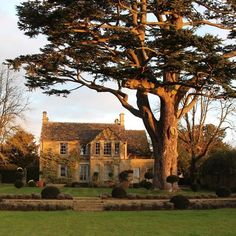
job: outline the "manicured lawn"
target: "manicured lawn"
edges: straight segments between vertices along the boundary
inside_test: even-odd
[[[24,236],[28,235],[35,236],[90,236],[90,235],[103,236],[109,235],[116,236],[154,236],[158,235],[165,236],[173,235],[178,236],[236,236],[236,209],[217,209],[219,210],[183,211],[155,211],[133,212],[85,212],[85,213],[69,211],[61,212],[8,212],[4,211],[0,212],[0,235],[11,236]]]
[[[62,191],[60,192],[68,193],[75,197],[97,197],[101,195],[102,193],[106,193],[111,194],[112,189],[110,188],[73,188],[63,187],[59,189]],[[37,187],[25,187],[18,189],[13,186],[13,184],[0,184],[0,195],[5,194],[23,194],[40,193],[42,189]],[[143,189],[144,188],[132,189],[131,188],[127,190],[129,194],[150,195],[164,195],[168,194],[173,195],[173,193],[170,193],[162,191],[155,191]],[[201,191],[197,192],[197,193],[193,192],[190,190],[184,190],[180,192],[177,193],[179,193],[190,196],[194,195],[205,194],[213,194],[213,192]]]

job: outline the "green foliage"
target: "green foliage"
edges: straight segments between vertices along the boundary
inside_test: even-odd
[[[225,187],[221,187],[216,190],[216,195],[219,197],[230,197],[231,193],[231,190],[229,188]]]
[[[225,151],[217,151],[211,154],[209,158],[202,164],[201,169],[201,182],[207,187],[211,189],[215,189],[216,188],[220,185],[221,186],[225,186],[229,188],[233,188],[236,187],[236,151],[234,148],[233,150]]]
[[[144,178],[150,180],[148,179],[153,179],[153,177],[154,177],[152,172],[149,171],[144,174]]]
[[[57,153],[56,153],[52,150],[48,150],[40,154],[40,161],[41,167],[43,171],[42,176],[47,182],[52,183],[67,183],[71,182],[72,178],[72,172],[75,167],[76,161],[77,163],[77,158],[78,154],[76,150],[72,150],[68,155],[62,157]],[[58,178],[58,164],[62,164],[67,166],[67,177],[65,178]]]
[[[117,187],[113,188],[113,189],[111,194],[113,198],[127,198],[127,193],[124,188],[120,187]]]
[[[139,184],[140,187],[147,189],[152,189],[153,188],[153,184],[151,182],[144,180],[142,180]]]
[[[41,192],[41,197],[44,199],[56,199],[59,194],[60,194],[60,190],[57,187],[53,186],[46,186]]]
[[[187,197],[180,195],[175,195],[177,196],[173,196],[170,200],[170,203],[171,201],[174,205],[175,209],[187,209],[189,206],[190,202]]]
[[[168,176],[166,180],[168,184],[169,183],[173,184],[179,181],[179,177],[175,175],[172,175]]]
[[[30,165],[38,165],[38,146],[33,135],[27,132],[22,129],[19,129],[15,134],[7,139],[3,146],[3,151],[2,151],[7,158],[9,162],[16,165],[24,168]]]
[[[197,192],[199,190],[200,186],[200,185],[196,183],[192,183],[190,187],[191,187],[191,189],[193,192]]]
[[[15,181],[14,186],[17,188],[22,188],[24,186],[24,182],[23,184],[22,180],[19,180],[19,179]]]
[[[132,170],[125,170],[121,172],[120,171],[118,178],[119,176],[119,180],[120,182],[129,181],[129,174],[133,173]]]
[[[142,118],[153,143],[153,147],[162,143],[166,136],[157,133],[166,133],[165,128],[174,124],[162,125],[168,111],[173,111],[169,120],[176,119],[181,100],[187,95],[190,101],[195,93],[203,94],[211,89],[212,96],[224,98],[236,96],[233,82],[236,77],[235,61],[229,59],[230,47],[232,51],[236,47],[225,37],[219,38],[208,33],[200,34],[202,26],[207,25],[214,28],[213,22],[217,22],[216,27],[221,27],[229,29],[230,37],[234,37],[234,5],[233,1],[221,2],[216,0],[208,1],[198,0],[199,9],[190,1],[156,1],[138,2],[136,7],[136,1],[114,1],[106,0],[66,1],[26,1],[17,6],[17,13],[19,18],[18,27],[30,37],[35,37],[43,33],[47,38],[48,44],[41,48],[40,53],[31,55],[24,55],[8,61],[14,69],[18,69],[23,65],[27,72],[26,79],[26,84],[30,89],[39,88],[49,95],[56,94],[66,96],[77,88],[86,87],[99,92],[109,92],[118,98],[124,107],[137,117]],[[161,119],[157,120],[149,117],[155,117],[151,108],[148,94],[154,94],[161,102]],[[129,103],[127,89],[136,90],[137,107]],[[159,153],[155,155],[156,160],[169,150],[158,146]],[[165,175],[159,169],[155,173],[160,178]],[[159,183],[164,183],[165,179],[161,179]]]

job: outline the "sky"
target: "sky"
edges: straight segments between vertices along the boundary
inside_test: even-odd
[[[28,96],[30,102],[29,109],[25,114],[25,118],[21,122],[22,127],[34,134],[37,140],[39,140],[41,128],[42,112],[46,110],[50,121],[71,122],[94,122],[113,123],[116,118],[118,118],[120,113],[125,113],[125,125],[126,129],[144,129],[142,121],[138,118],[134,116],[122,107],[117,99],[113,95],[106,93],[99,93],[85,88],[77,90],[66,98],[61,97],[44,95],[40,89],[32,92],[27,91],[27,87],[23,86],[24,82],[24,73],[20,72],[17,76],[25,91],[25,96]],[[4,62],[7,59],[12,59],[20,55],[29,54],[38,52],[40,47],[41,47],[47,42],[42,36],[35,39],[30,39],[26,36],[17,27],[17,19],[15,6],[24,0],[12,0],[8,1],[4,0],[0,0],[0,51],[0,63]],[[236,147],[236,136],[233,131],[229,131],[226,141],[227,141]]]
[[[40,136],[42,115],[42,111],[47,111],[48,116],[50,121],[71,122],[94,122],[113,123],[115,119],[119,118],[120,113],[125,113],[125,125],[126,129],[145,129],[140,119],[135,117],[123,108],[118,101],[113,95],[105,93],[98,93],[85,88],[76,91],[66,98],[54,96],[48,96],[42,93],[42,90],[32,91],[34,92],[28,92],[26,87],[24,87],[25,91],[25,96],[28,96],[30,101],[29,110],[25,113],[25,117],[21,124],[26,130],[34,134],[38,140]],[[4,0],[0,0],[1,7],[0,10],[0,60],[1,64],[6,59],[12,59],[20,55],[31,53],[37,53],[42,46],[46,43],[46,40],[42,37],[35,39],[30,39],[26,36],[17,27],[17,18],[15,8],[23,0],[12,0],[8,1]],[[20,72],[17,76],[23,86],[24,83],[24,73]]]

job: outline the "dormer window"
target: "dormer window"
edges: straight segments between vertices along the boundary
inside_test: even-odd
[[[63,155],[67,154],[68,152],[68,143],[60,143],[60,154]]]
[[[112,151],[111,144],[111,142],[105,142],[104,145],[104,155],[111,155]]]
[[[80,154],[83,155],[87,155],[88,154],[88,150],[87,145],[82,145],[81,147]]]

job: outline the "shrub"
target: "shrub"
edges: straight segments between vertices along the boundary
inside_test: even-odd
[[[150,182],[145,180],[143,180],[139,183],[140,187],[148,189],[151,189],[153,186],[154,185]]]
[[[80,187],[80,183],[78,182],[72,182],[71,187]]]
[[[141,187],[139,183],[133,183],[133,188],[140,188]]]
[[[176,181],[177,183],[179,179],[179,177],[175,175],[171,175],[166,178],[167,183],[169,183],[173,185]]]
[[[229,197],[231,194],[230,188],[229,190],[227,187],[221,187],[216,190],[216,195],[219,197]]]
[[[128,171],[121,171],[123,172],[119,173],[119,178],[120,182],[128,181],[129,174]]]
[[[59,194],[60,194],[60,190],[57,187],[53,186],[49,186],[45,187],[41,192],[41,195],[42,199],[56,199]]]
[[[28,186],[31,187],[36,187],[36,182],[33,180],[29,180],[28,182]]]
[[[21,188],[25,185],[24,184],[21,180],[16,180],[14,184],[15,187],[17,188]]]
[[[153,177],[154,177],[152,172],[146,172],[144,176],[145,179],[153,179]]]
[[[177,196],[173,196],[170,200],[170,202],[174,204],[174,208],[177,209],[187,209],[189,206],[190,202],[187,197],[180,195],[175,195]]]
[[[116,187],[112,190],[112,194],[111,192],[113,198],[126,198],[127,196],[127,192],[121,187]]]

